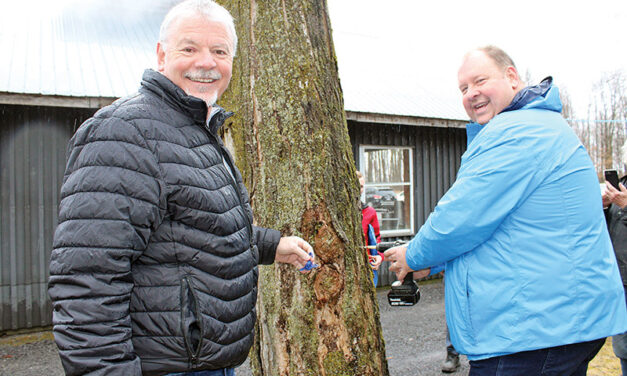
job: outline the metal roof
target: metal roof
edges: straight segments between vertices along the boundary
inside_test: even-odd
[[[123,1],[106,1],[100,0],[48,2],[62,6],[27,9],[42,3],[25,0],[23,6],[13,5],[0,13],[0,51],[9,52],[0,54],[0,92],[87,97],[120,97],[136,91],[143,70],[155,64],[155,52],[160,22],[168,8],[174,1],[154,1],[143,0]]]
[[[24,0],[17,5],[5,6],[0,15],[0,55],[0,99],[9,95],[86,98],[117,98],[136,92],[144,68],[156,66],[155,55],[159,26],[166,12],[178,0],[135,0],[131,1],[73,0],[38,2]],[[467,119],[459,100],[440,96],[436,90],[409,85],[404,75],[391,76],[371,86],[364,84],[372,74],[361,60],[355,58],[360,52],[356,50],[350,33],[333,32],[346,111],[366,113],[460,120]]]

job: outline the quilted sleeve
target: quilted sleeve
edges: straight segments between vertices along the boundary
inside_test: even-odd
[[[272,264],[274,261],[277,247],[281,238],[281,233],[276,230],[270,229],[254,226],[254,239],[258,249],[259,253],[259,264],[266,265]]]
[[[110,116],[106,118],[92,118],[82,125],[70,142],[59,210],[59,223],[55,232],[50,264],[49,292],[53,306],[53,329],[63,366],[67,375],[141,375],[140,361],[134,352],[131,336],[131,320],[129,310],[130,294],[133,287],[131,264],[145,249],[152,231],[158,226],[164,215],[164,189],[156,157],[139,131],[131,122]]]

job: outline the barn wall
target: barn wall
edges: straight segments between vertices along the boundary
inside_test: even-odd
[[[59,195],[65,164],[67,142],[80,124],[95,113],[96,109],[0,104],[0,333],[20,329],[47,326],[51,324],[51,306],[47,292],[48,269],[53,235],[57,222]],[[431,126],[395,125],[349,121],[348,125],[355,158],[358,164],[359,145],[408,146],[413,148],[414,170],[415,224],[418,229],[454,180],[458,169],[461,155],[465,149],[466,138],[464,130],[459,128],[439,128]],[[384,264],[379,279],[379,286],[389,285],[395,279]]]
[[[65,163],[65,155],[67,143],[77,126],[94,113],[94,109],[81,109],[35,106],[4,105],[0,106],[0,332],[18,329],[51,325],[51,307],[47,292],[48,267],[53,234],[57,221],[59,194]]]
[[[460,165],[461,156],[466,149],[466,136],[465,129],[451,127],[447,128],[430,126],[427,122],[424,126],[406,125],[397,125],[357,122],[348,120],[348,126],[349,134],[353,149],[353,155],[359,169],[359,145],[394,146],[412,147],[413,151],[414,181],[414,220],[416,232],[420,228],[434,208],[438,201],[453,183]],[[396,279],[387,269],[387,262],[384,262],[382,270],[379,274],[379,286],[388,285]],[[381,239],[388,242],[397,239]],[[407,240],[412,237],[399,238]]]

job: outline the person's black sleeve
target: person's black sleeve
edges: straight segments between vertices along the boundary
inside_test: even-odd
[[[276,250],[278,245],[281,238],[281,234],[278,230],[269,229],[261,227],[254,226],[255,243],[257,246],[259,254],[259,264],[266,265],[272,264],[275,260]]]
[[[63,367],[67,375],[142,375],[141,363],[133,348],[130,310],[130,298],[133,287],[132,264],[143,252],[153,231],[163,219],[165,203],[164,185],[156,158],[138,130],[129,122],[114,118],[91,120],[79,130],[71,142],[67,167],[61,192],[59,223],[54,236],[50,265],[49,291],[53,309],[53,330]]]

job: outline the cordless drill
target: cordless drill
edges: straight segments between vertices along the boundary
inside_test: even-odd
[[[420,299],[420,292],[418,284],[413,279],[413,272],[410,272],[405,276],[403,281],[397,281],[393,282],[387,296],[389,305],[392,306],[412,306],[418,303]],[[395,241],[393,242],[382,242],[376,245],[376,250],[382,252],[390,248],[405,244],[407,242],[401,241]]]

